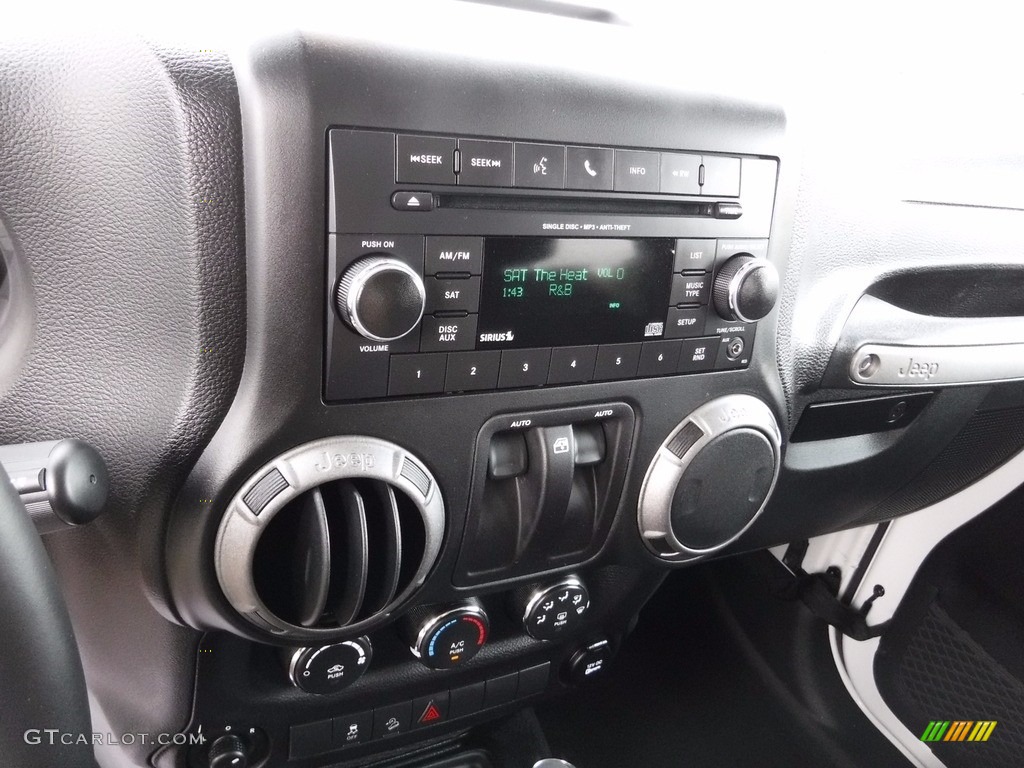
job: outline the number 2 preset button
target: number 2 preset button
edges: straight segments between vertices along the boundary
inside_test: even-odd
[[[592,380],[597,354],[597,345],[589,346],[565,347],[552,349],[547,384],[564,384],[578,382],[588,382]]]
[[[549,360],[551,353],[551,348],[507,350],[501,352],[501,362],[498,386],[504,388],[537,386],[545,384],[547,380]]]
[[[415,354],[413,355],[396,355],[391,357],[388,395],[406,395],[436,393],[443,391],[446,371],[446,354]]]
[[[491,351],[476,351],[451,353],[448,357],[447,372],[445,382],[445,391],[462,391],[494,389],[497,385],[501,354],[499,350]]]

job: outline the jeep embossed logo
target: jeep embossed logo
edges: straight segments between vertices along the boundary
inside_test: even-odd
[[[936,374],[939,368],[939,363],[915,361],[913,358],[909,358],[905,367],[898,368],[898,375],[902,378],[916,378],[924,380],[928,380]]]

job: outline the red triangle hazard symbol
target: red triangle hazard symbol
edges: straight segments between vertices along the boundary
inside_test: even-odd
[[[435,721],[441,719],[442,716],[440,712],[433,702],[431,702],[424,711],[419,719],[419,723],[426,723]]]

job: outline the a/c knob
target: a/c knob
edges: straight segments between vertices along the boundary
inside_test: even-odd
[[[425,305],[425,290],[422,278],[410,266],[393,257],[380,254],[361,258],[344,271],[335,294],[335,307],[342,319],[358,333],[368,339],[380,342],[394,341],[408,334],[419,324]]]
[[[730,258],[719,270],[714,282],[713,299],[715,308],[721,318],[743,322],[754,322],[766,316],[774,308],[779,292],[779,274],[768,260],[744,253]]]

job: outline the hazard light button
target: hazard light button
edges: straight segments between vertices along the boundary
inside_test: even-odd
[[[449,695],[447,691],[442,693],[418,698],[413,701],[413,727],[424,727],[448,721],[449,707]]]

